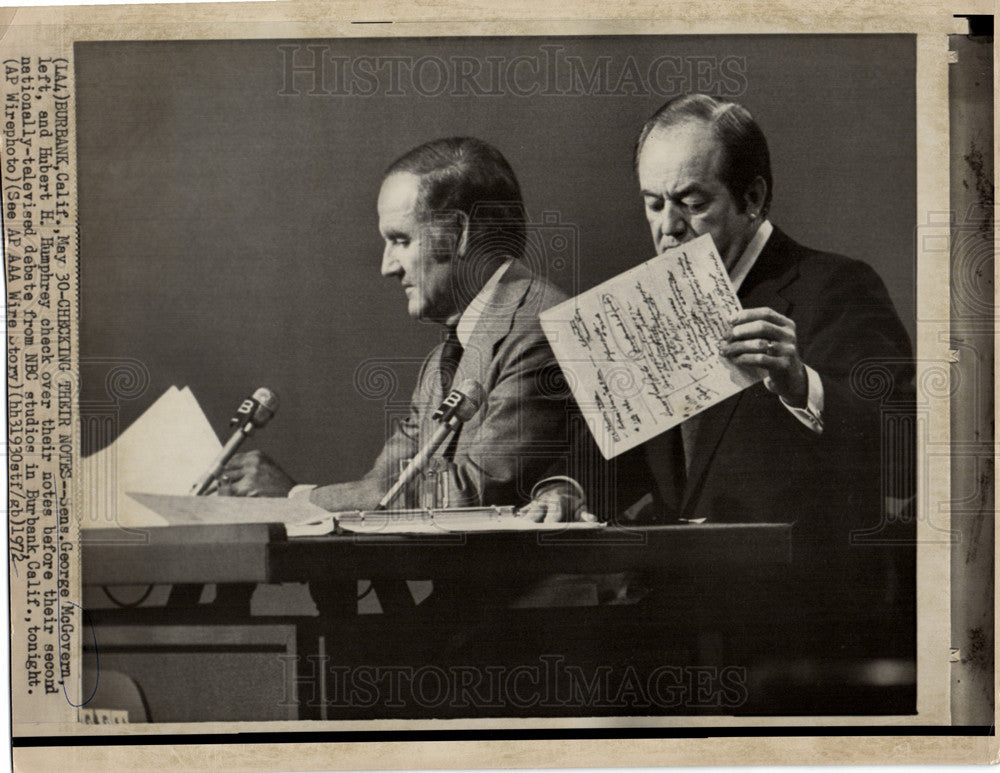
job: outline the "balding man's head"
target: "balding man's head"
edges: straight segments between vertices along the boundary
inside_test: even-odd
[[[773,185],[769,151],[764,134],[748,110],[737,103],[717,99],[706,95],[692,94],[673,99],[662,106],[647,120],[636,142],[634,159],[637,170],[643,148],[650,135],[655,131],[667,129],[686,122],[699,121],[707,124],[723,151],[719,166],[720,177],[736,201],[743,201],[748,190],[759,176],[766,183],[766,192],[760,215],[765,217],[771,204]]]
[[[658,252],[665,251],[705,234],[710,234],[726,266],[732,269],[762,222],[770,203],[771,177],[767,146],[759,127],[742,107],[696,94],[669,102],[647,121],[636,144],[635,163],[651,233]]]

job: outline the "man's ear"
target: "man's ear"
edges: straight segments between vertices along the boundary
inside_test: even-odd
[[[468,235],[469,227],[468,217],[464,212],[456,211],[439,216],[435,252],[437,262],[446,262],[456,258],[460,259],[464,257],[467,251],[469,239]]]
[[[767,193],[767,184],[762,176],[757,176],[752,182],[744,194],[745,211],[752,215],[759,216],[763,214],[763,208]]]

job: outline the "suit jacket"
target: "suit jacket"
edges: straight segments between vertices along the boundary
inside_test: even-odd
[[[743,308],[769,307],[795,321],[801,359],[821,376],[824,395],[824,430],[819,435],[801,423],[761,382],[701,413],[684,490],[674,491],[661,474],[653,487],[659,520],[703,518],[715,522],[795,522],[800,546],[810,544],[828,553],[831,539],[845,546],[850,532],[881,529],[884,494],[905,496],[912,481],[912,381],[914,370],[910,340],[878,275],[863,262],[802,247],[776,228],[738,292]],[[650,463],[663,463],[656,447],[663,435],[639,448],[618,466],[623,475],[651,476]]]
[[[517,505],[527,502],[533,484],[544,475],[563,470],[568,456],[568,415],[573,411],[572,402],[538,320],[539,312],[566,299],[566,295],[548,281],[536,276],[520,261],[514,260],[503,274],[489,307],[483,310],[460,360],[452,382],[456,387],[469,378],[479,382],[487,395],[480,409],[436,452],[434,462],[444,460],[454,462],[451,505]],[[386,489],[399,474],[401,461],[415,455],[440,425],[431,419],[445,395],[439,379],[443,345],[434,348],[425,360],[411,398],[409,413],[387,442],[367,477],[377,477]]]

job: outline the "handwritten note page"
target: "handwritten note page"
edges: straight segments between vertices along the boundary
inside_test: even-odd
[[[757,372],[738,368],[719,355],[720,340],[729,331],[729,321],[741,308],[724,266],[708,234],[654,258],[540,315],[542,327],[600,450],[608,460],[644,442],[761,380]]]

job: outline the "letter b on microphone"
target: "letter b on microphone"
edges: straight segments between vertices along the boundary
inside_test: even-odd
[[[441,405],[432,416],[432,419],[439,422],[446,421],[452,416],[461,404],[465,397],[459,390],[453,390],[443,401]]]
[[[254,413],[257,404],[255,400],[251,398],[247,398],[242,402],[234,416],[230,421],[230,426],[241,425],[250,420]]]

